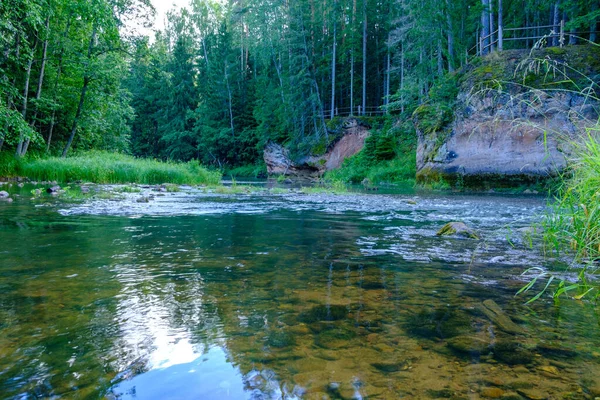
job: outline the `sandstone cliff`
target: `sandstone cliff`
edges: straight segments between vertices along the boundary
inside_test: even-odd
[[[415,113],[415,123],[418,135],[417,164],[417,180],[422,183],[444,181],[453,185],[459,183],[470,186],[495,185],[510,185],[541,180],[558,173],[566,167],[571,142],[586,132],[586,128],[597,124],[599,105],[595,98],[594,79],[599,79],[592,70],[585,71],[577,78],[571,77],[575,70],[571,63],[578,61],[582,66],[594,51],[593,57],[600,57],[598,49],[575,47],[566,49],[553,50],[551,55],[542,53],[506,52],[500,56],[496,55],[476,66],[469,66],[455,77],[459,89],[451,108],[438,104],[422,105]],[[594,67],[587,62],[584,68]],[[585,60],[574,60],[577,56]]]
[[[324,155],[318,156],[311,155],[302,158],[296,161],[292,160],[288,149],[281,145],[271,142],[266,145],[264,152],[264,159],[269,175],[283,175],[301,178],[313,178],[320,177],[324,172],[339,168],[345,159],[354,155],[361,151],[365,145],[365,140],[370,134],[369,127],[354,118],[347,118],[342,125],[342,131],[339,140],[335,141]]]

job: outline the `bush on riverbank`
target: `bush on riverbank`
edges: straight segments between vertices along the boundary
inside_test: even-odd
[[[222,174],[214,171],[210,171],[203,167],[196,161],[185,163],[162,162],[148,159],[137,159],[133,157],[121,154],[104,152],[89,152],[74,157],[62,158],[23,159],[12,162],[10,166],[3,166],[0,175],[9,176],[23,176],[35,180],[44,180],[64,182],[83,181],[104,184],[130,183],[151,184],[169,183],[182,184],[219,184]]]
[[[340,169],[327,172],[326,179],[351,183],[360,183],[366,180],[374,184],[384,183],[414,182],[416,171],[416,139],[414,129],[410,120],[404,123],[391,126],[394,122],[390,119],[381,130],[374,131],[366,140],[364,149],[354,156],[345,160]]]

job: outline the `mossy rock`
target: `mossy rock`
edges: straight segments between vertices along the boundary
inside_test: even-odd
[[[467,335],[465,336],[460,336],[450,339],[447,343],[448,347],[458,353],[463,354],[467,354],[473,356],[480,356],[478,355],[489,353],[491,344],[490,340],[480,337]]]
[[[302,313],[298,316],[298,320],[308,324],[320,321],[334,321],[341,320],[346,318],[348,314],[348,310],[346,306],[340,305],[318,305]]]
[[[282,348],[292,346],[296,344],[295,337],[291,334],[287,332],[278,330],[279,331],[273,331],[269,333],[267,340],[267,344],[272,347],[278,348]]]
[[[406,362],[402,361],[400,362],[380,362],[372,363],[371,365],[379,371],[386,373],[398,372],[406,368],[407,364]]]
[[[440,339],[450,338],[470,333],[471,320],[467,314],[451,308],[438,308],[433,310],[423,310],[409,317],[405,323],[405,327],[409,333],[415,336],[431,339],[435,338]]]
[[[523,347],[520,343],[511,341],[502,341],[495,344],[493,349],[494,357],[498,360],[509,365],[523,365],[530,364],[534,359],[534,353]]]
[[[479,235],[472,229],[462,222],[451,222],[444,225],[436,234],[438,236],[460,236],[473,239],[479,239]]]
[[[350,345],[349,341],[353,339],[358,335],[352,328],[337,326],[339,327],[332,327],[329,329],[325,329],[315,336],[314,341],[315,345],[322,348],[327,349],[336,349],[348,347]]]

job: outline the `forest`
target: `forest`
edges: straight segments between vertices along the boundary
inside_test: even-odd
[[[528,28],[508,33],[503,49],[531,47],[542,27],[557,27],[562,22],[566,31],[579,34],[570,37],[570,44],[585,40],[595,41],[600,4],[594,0],[444,0],[296,0],[191,0],[188,7],[168,13],[165,28],[150,38],[141,33],[154,19],[154,8],[148,0],[3,0],[0,4],[0,152],[20,158],[29,153],[67,156],[70,152],[94,149],[126,153],[139,157],[184,161],[197,160],[204,165],[220,168],[261,163],[263,148],[269,140],[284,144],[297,156],[328,146],[331,139],[330,120],[337,116],[381,117],[393,121],[408,121],[415,108],[427,100],[440,78],[468,63],[476,54],[494,51],[497,28]],[[413,135],[410,129],[393,134]]]

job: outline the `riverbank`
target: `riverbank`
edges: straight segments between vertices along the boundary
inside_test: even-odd
[[[128,183],[149,184],[161,184],[166,183],[196,185],[216,185],[220,183],[221,173],[217,171],[211,171],[203,167],[196,161],[191,161],[187,163],[163,162],[149,159],[139,159],[124,154],[94,151],[81,154],[73,157],[63,158],[54,157],[44,158],[30,157],[16,160],[11,154],[4,154],[1,159],[0,176],[9,177],[24,177],[38,181],[54,181],[65,183],[80,181],[103,184],[124,184]]]

